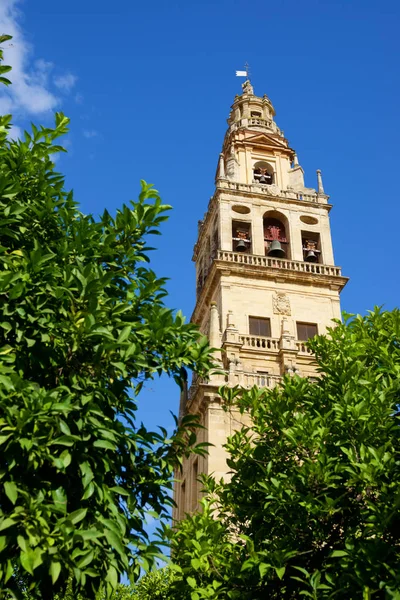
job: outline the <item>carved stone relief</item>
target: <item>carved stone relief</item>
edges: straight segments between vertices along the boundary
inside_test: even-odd
[[[275,314],[279,314],[291,316],[291,310],[290,303],[289,299],[286,294],[282,293],[275,293],[273,297],[273,310]]]

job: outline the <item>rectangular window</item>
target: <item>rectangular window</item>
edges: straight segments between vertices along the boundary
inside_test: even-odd
[[[255,111],[251,111],[251,117],[258,117],[258,118],[262,116],[261,113],[262,112]]]
[[[249,317],[249,331],[250,335],[253,335],[267,337],[271,337],[271,330],[270,319],[268,318]]]
[[[268,372],[261,371],[257,371],[257,383],[258,387],[268,387],[269,378],[268,375],[269,375]]]
[[[318,334],[318,331],[317,324],[297,322],[297,339],[300,341],[306,341],[311,338]]]

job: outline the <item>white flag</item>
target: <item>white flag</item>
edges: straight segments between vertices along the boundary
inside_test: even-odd
[[[236,74],[236,76],[243,77],[247,77],[247,71],[240,70],[238,71],[237,69]]]

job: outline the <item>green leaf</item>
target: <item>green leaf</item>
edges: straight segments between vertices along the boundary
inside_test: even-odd
[[[36,568],[41,565],[43,561],[42,556],[43,553],[41,549],[37,547],[34,550],[30,549],[26,552],[21,552],[20,557],[20,561],[23,568],[29,573],[33,575]]]
[[[118,338],[118,342],[121,343],[125,341],[129,338],[132,328],[131,326],[125,326],[121,332]]]
[[[113,589],[117,588],[118,582],[118,573],[114,566],[111,565],[108,570],[107,572],[106,581],[108,581]]]
[[[16,502],[18,497],[18,489],[15,483],[13,482],[5,482],[4,485],[5,492],[7,496],[12,503],[14,506]]]
[[[116,447],[116,445],[106,440],[96,440],[93,444],[94,447],[102,448],[111,450],[115,451]]]
[[[122,556],[125,554],[124,547],[122,546],[120,538],[112,531],[107,529],[104,532],[104,533],[109,544]]]
[[[65,514],[67,509],[67,497],[65,491],[62,487],[58,488],[52,492],[52,497],[57,510]]]
[[[79,569],[83,569],[87,566],[93,561],[94,555],[94,551],[90,550],[88,553],[81,557],[77,561],[77,565]]]
[[[195,558],[191,559],[191,565],[195,570],[199,570],[201,563],[199,559]]]
[[[50,564],[49,571],[50,577],[51,575],[53,585],[55,584],[58,579],[59,576],[61,571],[61,563],[56,561],[52,561]]]
[[[76,441],[80,441],[79,437],[75,436],[68,435],[64,435],[60,437],[55,439],[52,443],[52,445],[58,445],[69,446],[67,447],[73,446]]]
[[[192,577],[187,577],[186,580],[190,587],[194,588],[193,589],[197,587],[197,585],[196,580]]]
[[[85,518],[87,513],[88,508],[81,508],[67,515],[67,519],[73,523],[74,524],[76,524]]]
[[[263,578],[271,567],[271,565],[263,562],[259,563],[259,569],[260,577]]]
[[[0,531],[2,531],[11,527],[16,524],[16,521],[13,519],[8,517],[0,521]]]

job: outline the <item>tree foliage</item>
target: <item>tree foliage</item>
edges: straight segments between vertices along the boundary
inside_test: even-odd
[[[207,341],[201,338],[195,327],[164,306],[165,284],[148,266],[147,237],[157,233],[169,207],[162,204],[158,192],[144,182],[138,200],[122,206],[113,217],[106,210],[98,220],[80,213],[71,193],[65,190],[63,176],[54,170],[53,153],[64,151],[57,139],[67,132],[68,119],[58,112],[54,129],[34,126],[21,142],[7,138],[11,115],[0,117],[0,586],[0,593],[17,596],[26,583],[32,598],[52,598],[57,591],[62,595],[72,574],[72,594],[81,590],[86,598],[93,598],[100,587],[107,597],[116,586],[123,572],[136,579],[142,568],[147,569],[160,550],[147,539],[144,524],[149,510],[161,519],[169,513],[172,472],[195,439],[187,419],[170,438],[162,428],[158,434],[135,422],[136,397],[145,381],[165,372],[181,383],[188,367],[204,374],[211,364]],[[1,66],[0,74],[9,69]]]
[[[298,376],[286,377],[282,385],[272,390],[225,388],[221,392],[226,409],[250,413],[252,427],[243,427],[229,438],[227,445],[231,478],[228,484],[216,483],[210,478],[206,484],[209,499],[205,501],[203,513],[186,518],[171,535],[173,556],[179,576],[170,598],[197,600],[205,598],[255,600],[267,598],[369,599],[400,598],[400,433],[398,407],[400,400],[400,311],[384,312],[377,308],[366,317],[345,318],[345,323],[338,322],[327,336],[318,336],[308,343],[315,354],[321,376],[316,383]]]

